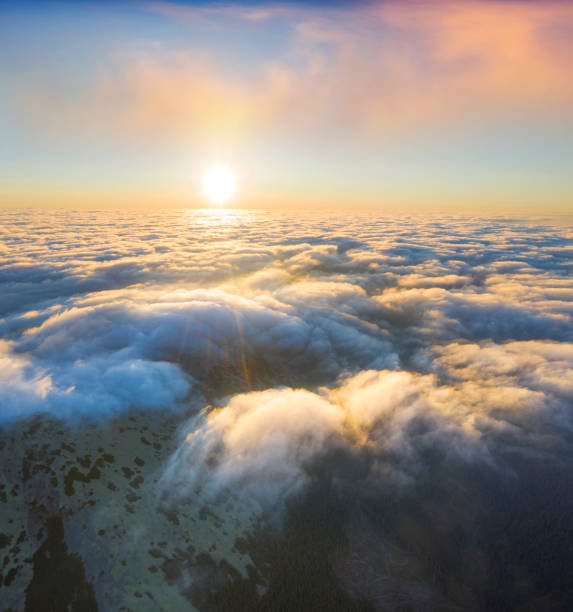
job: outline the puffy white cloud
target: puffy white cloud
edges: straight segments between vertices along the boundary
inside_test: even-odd
[[[0,348],[0,403],[1,409],[0,422],[8,422],[46,412],[57,417],[77,422],[83,417],[93,418],[111,417],[130,409],[152,409],[171,410],[182,409],[184,399],[188,400],[193,380],[172,363],[144,361],[140,359],[106,358],[99,357],[83,360],[77,360],[70,364],[41,367],[28,357],[12,353],[8,342],[2,341]]]
[[[257,499],[266,509],[275,508],[311,478],[314,464],[334,449],[343,450],[360,462],[366,461],[370,486],[412,485],[438,461],[471,462],[504,470],[504,461],[497,454],[497,448],[529,455],[552,452],[573,428],[573,416],[570,409],[573,392],[573,344],[545,342],[514,342],[503,345],[453,344],[435,348],[436,360],[432,362],[438,375],[386,370],[367,370],[344,380],[337,386],[314,393],[299,389],[283,388],[237,395],[218,408],[205,412],[190,423],[187,437],[171,460],[164,479],[164,487],[183,493],[204,494],[211,502],[229,486],[235,494]],[[367,458],[360,454],[360,449],[367,449]]]
[[[297,491],[308,479],[304,465],[325,450],[326,440],[334,436],[341,428],[345,416],[342,409],[316,394],[303,390],[284,389],[258,392],[235,396],[224,407],[192,420],[184,443],[171,460],[163,478],[163,485],[167,491],[178,496],[199,492],[211,501],[227,487],[233,487],[244,495],[255,499],[268,510],[276,507],[286,494]]]

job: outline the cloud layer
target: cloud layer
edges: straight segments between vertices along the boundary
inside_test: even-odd
[[[184,565],[195,590],[189,595],[186,583],[177,588],[201,608],[209,609],[201,585],[224,585],[251,593],[250,606],[272,607],[273,576],[290,607],[294,591],[282,590],[286,562],[296,567],[309,555],[309,567],[325,567],[334,586],[381,609],[404,604],[427,610],[448,603],[487,609],[492,600],[510,607],[551,594],[551,603],[569,601],[570,519],[573,501],[567,482],[573,455],[573,303],[571,227],[547,220],[445,217],[391,217],[370,213],[347,215],[225,212],[83,213],[3,212],[0,230],[0,425],[8,436],[28,417],[43,415],[95,432],[150,410],[179,424],[179,438],[173,439],[152,484],[154,500],[168,523],[184,507],[194,522],[210,511],[215,538],[221,515],[264,530],[230,547],[254,562],[248,578],[219,579]],[[254,585],[267,584],[267,605]],[[535,555],[531,551],[524,534],[535,534]],[[304,530],[312,526],[312,548]]]
[[[173,213],[135,218],[126,213],[113,216],[88,213],[65,217],[5,212],[4,219],[0,334],[4,337],[2,355],[7,373],[3,420],[34,411],[112,413],[132,407],[177,406],[182,402],[216,400],[228,393],[283,385],[315,388],[367,369],[430,372],[442,346],[462,341],[510,347],[509,341],[564,347],[573,342],[570,229],[565,226],[536,226],[512,221],[455,219],[433,220],[388,219],[368,215],[332,220],[324,217],[233,213]]]

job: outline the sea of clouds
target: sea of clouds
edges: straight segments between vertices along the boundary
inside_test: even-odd
[[[373,213],[354,214],[180,211],[146,213],[3,211],[0,218],[0,421],[4,426],[42,412],[79,425],[138,410],[174,411],[183,415],[184,440],[166,467],[161,483],[181,496],[199,491],[214,498],[230,488],[258,501],[262,508],[279,509],[290,494],[300,491],[326,461],[340,481],[362,482],[365,487],[411,488],[437,462],[479,465],[501,473],[509,471],[507,456],[567,462],[573,449],[573,229],[564,223],[499,218],[399,217]]]

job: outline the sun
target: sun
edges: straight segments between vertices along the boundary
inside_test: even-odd
[[[215,205],[222,206],[233,197],[236,191],[236,176],[227,165],[220,164],[212,166],[205,171],[202,182],[202,190],[204,195]]]

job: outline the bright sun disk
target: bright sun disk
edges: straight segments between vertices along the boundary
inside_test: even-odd
[[[204,195],[215,205],[221,206],[228,201],[234,196],[236,189],[236,179],[234,174],[226,165],[216,165],[209,168],[204,174],[202,184]]]

